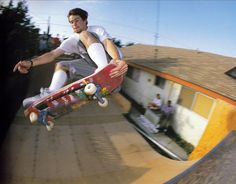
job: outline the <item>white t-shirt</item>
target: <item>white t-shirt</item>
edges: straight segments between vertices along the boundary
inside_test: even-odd
[[[80,54],[87,53],[87,51],[77,43],[79,43],[79,35],[78,33],[74,33],[74,34],[62,42],[60,46],[58,47],[67,53],[73,54],[72,53]],[[102,42],[106,39],[112,39],[108,33],[107,33],[103,27],[99,26],[88,26],[87,31],[92,33],[98,38],[100,42]],[[119,51],[120,53],[120,50]]]
[[[153,101],[153,103],[157,106],[161,107],[162,103],[162,100],[157,98],[154,98]]]

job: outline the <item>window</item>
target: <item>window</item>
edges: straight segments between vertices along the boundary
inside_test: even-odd
[[[165,81],[165,79],[158,76],[156,76],[155,81],[155,85],[161,88],[162,89],[164,89],[166,79]]]
[[[197,93],[196,95],[195,102],[193,106],[192,110],[202,116],[207,119],[209,115],[214,102],[214,99],[210,98],[207,96],[200,93]]]
[[[132,79],[137,82],[139,82],[140,74],[140,70],[129,66],[127,73],[127,75],[126,76]]]
[[[198,114],[203,117],[207,119],[208,118],[214,103],[214,99],[203,94],[199,92],[197,92],[191,89],[186,87],[182,87],[179,97],[178,102],[178,104],[187,108]]]
[[[195,91],[191,89],[186,87],[182,87],[182,89],[178,100],[178,104],[179,104],[189,109],[191,109],[192,103],[194,99],[194,97]]]
[[[234,78],[235,80],[236,78],[236,67],[235,67],[231,69],[224,74],[226,74]]]

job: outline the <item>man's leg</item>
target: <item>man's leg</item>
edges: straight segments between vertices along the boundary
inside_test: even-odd
[[[108,64],[107,57],[106,53],[103,46],[92,34],[87,31],[82,31],[84,32],[80,33],[80,39],[82,43],[83,43],[87,50],[88,54],[90,57],[96,64],[98,68],[95,70],[97,71],[101,70],[103,68]]]
[[[93,62],[89,62],[85,59],[75,59],[77,60],[66,61],[62,61],[56,64],[55,71],[53,75],[51,83],[49,87],[50,88],[43,88],[40,90],[40,94],[32,97],[26,98],[23,102],[23,106],[26,108],[34,102],[39,99],[46,95],[50,94],[50,93],[59,89],[65,85],[68,80],[71,81],[75,81],[92,74],[95,71],[96,67]]]
[[[92,74],[96,68],[91,60],[91,62],[83,58],[74,60],[68,61],[62,61],[56,64],[55,71],[53,75],[51,83],[49,87],[49,91],[52,92],[57,90],[64,86],[68,80],[72,82],[73,81],[78,80],[82,78]]]
[[[67,80],[68,79],[66,71],[66,67],[63,66],[59,64],[57,64],[55,68],[55,69],[50,86],[49,88],[41,88],[40,90],[40,94],[37,95],[32,97],[27,98],[23,100],[23,106],[26,108],[32,104],[32,103],[49,94],[63,87]]]
[[[49,87],[49,91],[52,92],[57,90],[64,86],[67,81],[68,77],[67,78],[67,73],[66,71],[67,69],[59,63],[57,65],[56,63],[55,71],[53,75],[51,83]]]

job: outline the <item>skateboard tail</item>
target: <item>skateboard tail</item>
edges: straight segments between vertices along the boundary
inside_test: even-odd
[[[32,106],[28,108],[24,111],[24,113],[25,117],[29,117],[31,112],[32,114],[33,112],[37,114],[39,113],[39,110],[36,108]]]

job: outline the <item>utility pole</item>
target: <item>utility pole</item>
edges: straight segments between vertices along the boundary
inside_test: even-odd
[[[47,35],[49,35],[50,31],[50,15],[48,18],[48,24],[47,31]]]
[[[159,27],[160,13],[160,0],[157,0],[157,9],[156,13],[157,11],[156,20],[156,28],[154,36],[154,47],[155,45],[154,53],[154,58],[157,59],[158,57],[158,50],[157,46],[159,34],[158,35],[159,31]]]

